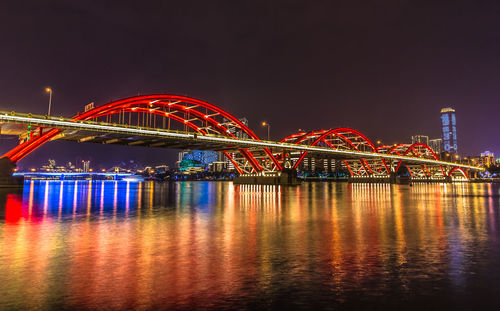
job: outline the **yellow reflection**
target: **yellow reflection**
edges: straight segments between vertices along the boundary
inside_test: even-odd
[[[91,212],[92,194],[92,180],[89,180],[87,187],[87,220],[90,216]]]

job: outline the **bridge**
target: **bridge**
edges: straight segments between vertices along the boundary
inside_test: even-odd
[[[155,148],[195,149],[221,151],[232,163],[240,175],[265,174],[282,171],[286,169],[298,169],[307,158],[333,159],[349,172],[351,177],[362,178],[383,178],[405,170],[414,179],[434,179],[458,177],[469,178],[469,172],[483,169],[474,166],[440,160],[430,147],[422,143],[377,146],[361,133],[351,128],[337,128],[295,133],[279,141],[262,141],[240,120],[224,110],[207,102],[183,96],[161,94],[137,96],[114,101],[78,114],[71,118],[43,116],[14,112],[0,112],[0,134],[20,136],[20,144],[0,157],[6,167],[14,167],[17,162],[49,141],[59,139],[85,143],[118,144],[130,146],[143,146]]]

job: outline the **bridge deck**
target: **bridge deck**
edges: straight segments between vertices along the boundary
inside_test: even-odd
[[[248,139],[237,139],[214,135],[203,135],[193,132],[184,132],[143,127],[88,121],[76,121],[68,118],[60,117],[34,116],[36,115],[0,111],[0,134],[13,135],[21,135],[27,131],[28,125],[43,127],[47,130],[54,128],[62,129],[62,133],[55,138],[80,142],[91,142],[105,144],[117,144],[133,146],[143,146],[159,148],[193,149],[223,151],[235,151],[239,149],[252,149],[270,148],[274,152],[280,152],[284,151],[291,152],[308,152],[312,156],[317,156],[339,159],[375,159],[401,160],[406,164],[418,164],[443,165],[475,170],[483,170],[483,168],[463,164],[406,156],[391,155],[380,153],[333,149],[322,147],[292,144],[269,141],[260,141]]]

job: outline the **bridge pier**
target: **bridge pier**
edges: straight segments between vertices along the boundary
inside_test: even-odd
[[[15,177],[12,175],[13,171],[16,166],[16,164],[11,161],[6,157],[2,157],[4,158],[0,158],[0,188],[9,188],[22,187],[23,185],[23,178],[21,177]]]
[[[348,178],[348,182],[351,183],[382,183],[399,184],[404,183],[402,184],[408,183],[406,179],[402,179],[395,173],[391,173],[390,175],[384,176],[352,176]]]
[[[452,183],[453,181],[451,177],[449,176],[445,176],[447,177],[435,178],[428,178],[430,177],[424,178],[413,178],[411,179],[412,183]]]
[[[381,177],[373,176],[352,176],[348,178],[348,182],[351,183],[396,183],[396,178],[393,178],[392,175],[390,176],[379,176]]]
[[[298,185],[302,182],[297,178],[297,173],[296,169],[290,168],[284,168],[282,171],[269,173],[263,173],[245,174],[234,178],[233,181],[234,184],[245,184],[268,185]]]
[[[354,183],[380,183],[401,184],[424,183],[452,183],[453,179],[449,176],[444,177],[440,178],[422,178],[400,177],[396,173],[392,173],[387,176],[378,176],[380,177],[373,176],[369,176],[349,177],[347,182]]]

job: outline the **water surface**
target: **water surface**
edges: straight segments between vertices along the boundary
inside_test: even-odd
[[[495,310],[500,304],[500,186],[492,184],[417,184],[413,186],[380,184],[306,183],[298,187],[260,186],[236,186],[229,182],[183,182],[173,183],[94,181],[36,181],[27,183],[21,192],[0,191],[0,309],[215,309],[310,308],[419,309],[425,308],[470,309],[479,307]]]

